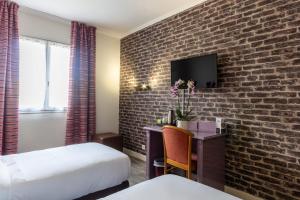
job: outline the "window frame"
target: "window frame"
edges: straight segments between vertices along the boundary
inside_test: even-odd
[[[70,48],[71,50],[71,45],[65,43],[42,39],[34,37],[24,36],[20,36],[20,40],[27,40],[44,43],[46,46],[45,50],[46,52],[46,76],[45,80],[46,82],[45,95],[44,99],[43,108],[41,109],[28,108],[22,109],[19,108],[19,113],[22,114],[30,114],[49,113],[64,113],[67,111],[67,107],[60,109],[54,107],[50,107],[49,104],[49,96],[50,76],[50,58],[51,54],[50,47],[52,45],[56,45]]]

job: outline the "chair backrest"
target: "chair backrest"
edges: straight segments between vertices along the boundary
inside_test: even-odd
[[[169,159],[185,165],[189,164],[189,163],[191,159],[191,149],[192,133],[184,129],[179,128],[172,126],[164,126],[163,129],[164,151],[165,149],[165,159]]]

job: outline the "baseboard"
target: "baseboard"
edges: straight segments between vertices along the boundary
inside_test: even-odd
[[[127,148],[123,148],[123,152],[128,155],[128,156],[133,157],[140,160],[145,161],[146,161],[146,156],[142,154],[136,152],[128,149]]]
[[[225,186],[224,191],[227,193],[242,199],[245,200],[263,200],[263,199],[250,194],[236,189],[228,186]]]

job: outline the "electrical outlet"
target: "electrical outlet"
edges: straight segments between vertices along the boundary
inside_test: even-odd
[[[145,150],[145,145],[142,145],[142,149]]]

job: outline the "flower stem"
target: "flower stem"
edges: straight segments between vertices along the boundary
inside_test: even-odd
[[[190,93],[188,91],[188,98],[186,108],[188,114],[189,112],[190,98]],[[186,118],[188,117],[187,115]]]
[[[180,101],[180,92],[178,93],[177,102],[177,109],[181,110]]]
[[[185,113],[185,89],[183,89],[183,95],[182,108],[182,114],[184,117]]]

